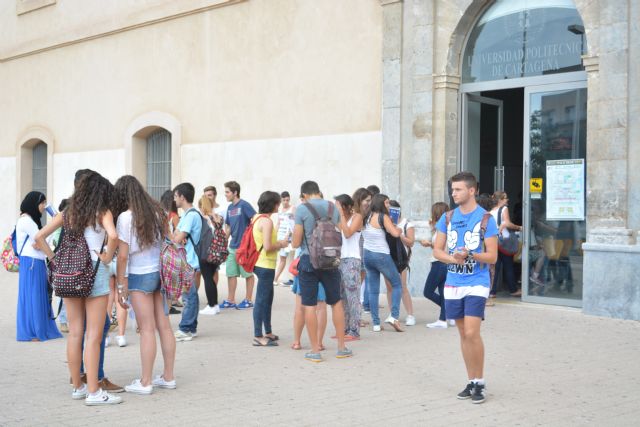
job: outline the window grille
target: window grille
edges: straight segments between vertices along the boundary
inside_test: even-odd
[[[47,193],[47,144],[40,142],[34,146],[32,150],[32,190],[41,192],[46,195]]]
[[[146,145],[147,161],[147,192],[154,198],[158,200],[166,190],[171,189],[171,133],[163,129],[161,129],[152,133],[147,139]]]

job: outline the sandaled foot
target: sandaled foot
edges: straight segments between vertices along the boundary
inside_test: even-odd
[[[273,341],[279,341],[279,336],[278,336],[274,334],[266,334],[265,337],[271,339]]]
[[[291,349],[294,350],[301,350],[302,348],[300,343],[299,342],[295,342],[291,344]]]
[[[259,338],[254,338],[253,341],[253,346],[261,347],[272,346],[278,346],[277,342],[268,338],[269,337],[265,338],[263,336],[263,339]]]

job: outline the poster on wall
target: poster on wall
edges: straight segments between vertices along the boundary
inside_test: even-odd
[[[546,178],[547,182],[546,205],[546,220],[568,220],[581,221],[585,219],[585,196],[584,159],[567,159],[565,160],[551,160],[546,162]]]

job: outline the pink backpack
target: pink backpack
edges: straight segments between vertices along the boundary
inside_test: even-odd
[[[185,248],[177,246],[175,243],[165,240],[162,247],[160,257],[160,269],[161,285],[162,289],[165,293],[167,300],[172,301],[178,300],[183,293],[188,293],[193,283],[194,276],[195,272],[193,268],[187,261]]]

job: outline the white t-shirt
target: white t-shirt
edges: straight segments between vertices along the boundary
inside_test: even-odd
[[[101,225],[97,223],[95,227],[91,226],[85,228],[84,233],[85,240],[88,246],[90,252],[91,258],[94,263],[98,261],[98,257],[97,253],[100,253],[101,249],[106,248],[106,243],[105,239],[106,235],[106,231],[104,229]]]
[[[17,251],[15,255],[27,256],[32,258],[45,260],[46,256],[45,253],[34,248],[33,245],[35,242],[34,238],[38,231],[38,227],[31,217],[27,215],[23,215],[18,220],[16,224],[16,249]],[[25,245],[25,239],[27,240]]]
[[[496,222],[496,225],[500,224],[503,222],[504,216],[504,211],[508,209],[506,205],[502,208],[495,208],[490,211],[491,214]],[[510,232],[506,226],[501,233],[503,238],[508,238],[510,234]],[[500,211],[503,218],[498,219],[498,212]]]
[[[132,212],[128,210],[119,215],[116,228],[119,239],[129,245],[129,259],[128,272],[131,274],[146,274],[159,271],[160,267],[159,263],[160,259],[161,243],[160,239],[155,242],[152,246],[142,249],[139,246],[135,232],[132,228]]]
[[[400,222],[396,225],[402,230],[402,236],[407,237],[405,233],[405,224],[406,226],[407,233],[410,228],[415,228],[415,225],[407,220],[406,218],[402,218]],[[408,253],[409,252],[409,248],[405,245],[405,249]]]

